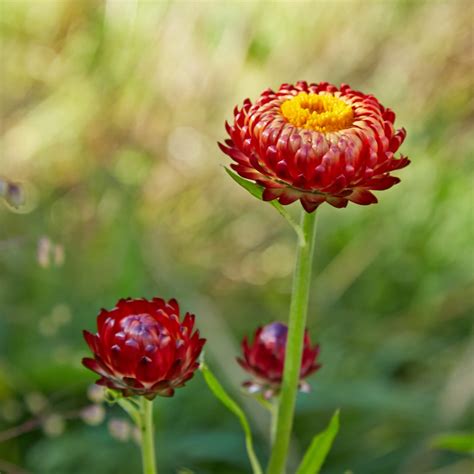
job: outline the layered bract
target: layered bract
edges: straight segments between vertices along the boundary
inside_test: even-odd
[[[241,367],[252,375],[252,379],[243,384],[250,393],[261,393],[267,400],[278,393],[282,382],[288,329],[284,323],[274,322],[257,329],[252,343],[249,343],[247,337],[243,339],[242,344],[243,358],[236,358]],[[304,343],[300,373],[300,389],[306,391],[310,388],[304,379],[321,367],[316,360],[319,353],[319,345],[312,346],[307,330],[304,337]]]
[[[300,200],[306,211],[312,212],[324,201],[338,208],[345,207],[349,201],[363,205],[376,203],[377,199],[371,191],[388,189],[401,180],[389,173],[409,165],[409,160],[405,156],[394,157],[406,135],[405,129],[394,129],[395,114],[392,110],[381,105],[375,97],[352,89],[344,83],[340,88],[326,82],[315,84],[299,82],[294,85],[284,83],[277,92],[267,88],[254,104],[247,98],[241,108],[235,108],[233,124],[225,123],[229,138],[219,147],[236,162],[230,165],[239,175],[263,186],[263,200],[277,200],[284,205]]]
[[[122,392],[124,396],[143,395],[151,399],[157,395],[172,396],[175,388],[183,386],[193,375],[199,364],[197,359],[206,340],[199,337],[199,331],[193,332],[195,316],[187,312],[181,322],[178,302],[172,299],[167,302],[157,297],[151,300],[139,299],[121,299],[111,311],[102,310],[97,319],[98,332],[94,335],[84,330],[84,337],[94,355],[94,358],[83,358],[83,365],[102,376],[96,383]]]

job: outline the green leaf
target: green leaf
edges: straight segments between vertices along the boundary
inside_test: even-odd
[[[247,180],[243,178],[236,173],[230,169],[226,167],[225,170],[230,177],[237,183],[249,192],[253,196],[262,201],[262,197],[264,189],[263,187],[257,184]]]
[[[249,192],[253,196],[260,200],[264,200],[262,198],[264,189],[263,187],[253,182],[247,180],[243,178],[234,172],[230,169],[226,167],[225,170],[230,177],[237,183]],[[284,207],[276,200],[268,201],[287,221],[294,230],[302,243],[304,243],[304,235],[299,225],[295,222],[291,216]]]
[[[204,378],[208,386],[213,393],[239,420],[245,434],[245,441],[248,455],[252,468],[253,474],[262,474],[262,469],[254,451],[251,430],[247,419],[243,411],[233,399],[231,399],[222,386],[215,377],[210,370],[205,364],[201,364],[200,368],[204,376]]]
[[[315,474],[319,473],[328,453],[339,430],[339,409],[334,414],[327,428],[322,432],[315,436],[304,457],[298,469],[297,474]]]
[[[474,433],[445,433],[437,436],[432,439],[430,444],[433,448],[447,450],[459,453],[465,453],[467,454],[474,453]]]

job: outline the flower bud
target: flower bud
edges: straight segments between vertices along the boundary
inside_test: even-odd
[[[175,389],[184,385],[194,374],[199,365],[197,359],[206,340],[199,337],[199,330],[193,333],[194,323],[194,315],[187,313],[181,322],[179,306],[175,299],[166,302],[158,297],[151,300],[139,299],[122,299],[112,311],[102,310],[97,319],[98,332],[94,335],[84,330],[84,337],[94,355],[94,358],[83,358],[83,365],[101,376],[96,383],[121,392],[124,396],[139,395],[152,399],[157,395],[172,396]]]
[[[253,342],[249,344],[246,336],[242,342],[243,358],[236,359],[245,371],[252,375],[252,380],[245,381],[243,385],[249,393],[258,393],[263,395],[265,399],[270,399],[279,392],[282,381],[288,331],[287,325],[280,322],[273,322],[256,330]],[[304,379],[322,367],[316,361],[319,351],[319,345],[312,346],[307,330],[304,339],[304,344],[300,374],[300,382],[299,387],[301,391],[308,391],[309,386]]]

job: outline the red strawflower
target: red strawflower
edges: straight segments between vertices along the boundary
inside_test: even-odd
[[[123,396],[142,395],[150,399],[157,395],[172,396],[175,388],[183,386],[194,374],[199,365],[197,360],[206,339],[200,339],[198,329],[193,334],[194,315],[187,313],[181,323],[179,306],[176,300],[172,299],[167,302],[160,298],[149,299],[120,299],[116,307],[110,311],[102,309],[97,319],[98,331],[96,336],[84,330],[84,338],[94,354],[94,358],[84,358],[82,364],[102,376],[96,383],[122,392]]]
[[[375,97],[352,89],[344,83],[340,88],[328,83],[311,84],[301,81],[295,85],[283,84],[277,92],[267,88],[253,105],[249,99],[245,100],[242,108],[234,108],[234,125],[225,124],[230,137],[219,147],[236,162],[230,166],[242,177],[251,180],[264,187],[263,200],[278,199],[281,204],[289,204],[299,199],[307,212],[312,212],[325,201],[338,208],[347,206],[348,201],[364,205],[376,203],[378,199],[369,191],[387,189],[399,182],[399,178],[391,176],[390,172],[408,166],[409,160],[405,157],[395,158],[395,154],[406,136],[406,129],[394,129],[395,114],[392,110],[381,105]]]
[[[246,336],[242,342],[243,358],[237,358],[238,363],[249,373],[253,376],[253,380],[244,382],[243,386],[247,388],[250,393],[262,393],[264,397],[268,399],[278,393],[282,381],[288,329],[286,324],[279,322],[273,322],[256,330],[253,342],[249,344]],[[318,344],[312,347],[307,329],[304,338],[304,344],[300,374],[300,383],[299,388],[303,391],[309,391],[309,385],[303,380],[322,366],[315,361],[320,351]]]

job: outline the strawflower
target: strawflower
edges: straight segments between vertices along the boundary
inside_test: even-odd
[[[269,399],[278,394],[282,381],[288,331],[287,325],[280,322],[273,322],[257,329],[253,341],[249,344],[247,337],[243,338],[242,345],[243,356],[236,359],[243,369],[252,375],[252,379],[244,382],[243,386],[251,393],[261,393],[265,399]],[[319,345],[312,346],[307,330],[304,336],[304,344],[300,372],[299,387],[301,391],[309,391],[309,386],[305,379],[321,367],[316,360],[319,353]]]
[[[198,329],[193,333],[194,315],[187,313],[181,322],[179,305],[173,298],[167,302],[160,298],[150,299],[121,299],[113,310],[102,310],[97,318],[98,332],[94,335],[84,330],[84,337],[94,355],[94,358],[84,358],[82,362],[87,367],[102,377],[95,383],[120,391],[124,396],[142,395],[151,400],[157,395],[172,396],[176,388],[181,387],[192,377],[199,364],[197,359],[206,340],[199,337]]]
[[[409,165],[409,160],[403,156],[394,156],[407,135],[404,128],[395,129],[395,113],[381,104],[374,96],[357,91],[344,83],[339,88],[326,82],[308,84],[301,80],[294,85],[284,83],[276,92],[270,89],[265,90],[254,104],[247,98],[241,108],[235,107],[233,124],[225,123],[229,138],[219,147],[236,162],[230,166],[242,177],[255,182],[264,188],[263,199],[268,201],[276,199],[284,206],[299,199],[306,212],[312,212],[325,201],[337,208],[346,207],[349,201],[363,205],[376,203],[377,199],[371,191],[387,189],[401,181],[389,173]]]

